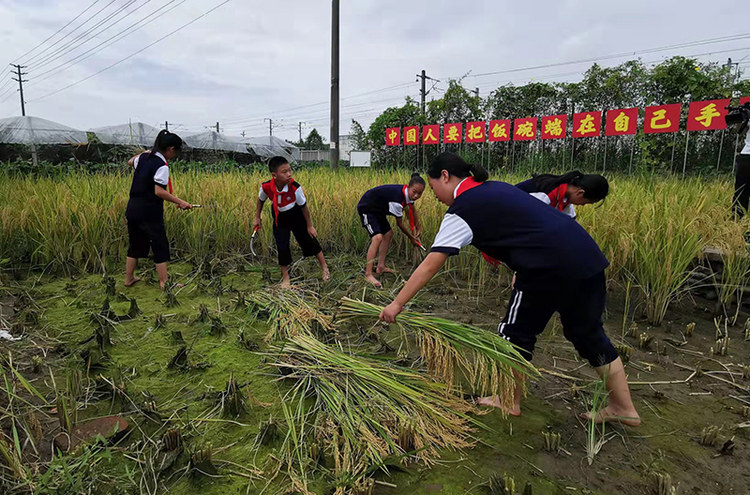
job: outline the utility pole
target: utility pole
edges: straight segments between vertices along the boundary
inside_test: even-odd
[[[264,121],[268,121],[269,123],[269,136],[273,136],[273,120],[269,118],[264,118]]]
[[[216,124],[216,132],[219,133],[220,133],[220,124],[218,121]]]
[[[23,79],[23,76],[27,74],[22,72],[22,69],[27,68],[24,66],[13,64],[9,64],[14,67],[15,67],[17,76],[19,78],[13,80],[19,83],[22,116],[26,116],[25,108],[25,104],[23,90],[23,83],[28,81]]]
[[[435,80],[426,75],[426,71],[422,69],[421,74],[417,74],[417,81],[421,81],[421,88],[420,92],[421,100],[421,115],[423,119],[425,115],[426,101],[426,96],[430,92],[426,90],[426,80]],[[417,165],[419,169],[421,169],[422,163],[422,153],[423,149],[421,145],[418,146]]]
[[[337,170],[339,158],[339,56],[340,36],[339,38],[340,24],[340,0],[332,0],[332,20],[331,53],[331,110],[330,143],[330,161],[332,170]]]
[[[168,121],[165,121],[165,130],[169,131],[169,125]]]
[[[475,89],[471,91],[474,93],[477,98],[479,98],[479,88],[475,88]]]
[[[298,123],[299,137],[299,143],[302,143],[302,127],[305,122],[300,122]]]

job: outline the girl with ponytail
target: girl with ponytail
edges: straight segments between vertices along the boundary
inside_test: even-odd
[[[129,200],[126,211],[126,218],[128,223],[129,245],[127,254],[125,286],[129,287],[139,281],[134,275],[138,259],[147,257],[152,249],[161,288],[164,289],[168,278],[167,263],[170,259],[169,246],[163,219],[163,204],[165,200],[176,204],[180,209],[187,210],[191,209],[192,205],[173,195],[172,183],[169,174],[168,161],[176,157],[182,146],[182,139],[177,135],[162,129],[157,136],[153,148],[149,151],[130,159],[128,163],[135,171],[131,187]]]
[[[369,190],[363,195],[358,204],[357,209],[362,225],[371,237],[371,243],[368,251],[366,263],[366,279],[376,287],[383,286],[373,273],[373,266],[377,259],[377,266],[375,270],[376,274],[393,273],[385,264],[386,255],[393,237],[393,233],[387,217],[394,216],[398,227],[410,240],[414,246],[422,247],[419,238],[421,231],[421,227],[415,206],[415,202],[421,197],[426,185],[424,179],[417,173],[413,173],[408,184],[386,185],[379,186]],[[408,213],[410,230],[404,225],[403,216],[405,209]]]
[[[545,174],[541,175],[534,175],[532,179],[519,183],[517,187],[573,218],[576,216],[575,205],[581,205],[597,203],[605,199],[609,192],[609,185],[606,178],[597,174],[584,174],[578,171],[573,171],[562,175]]]
[[[606,298],[606,280],[604,272],[609,263],[588,233],[570,217],[561,215],[517,187],[503,182],[489,181],[487,171],[480,166],[466,163],[460,156],[447,152],[439,155],[428,167],[429,184],[438,200],[449,206],[429,254],[416,270],[393,302],[382,311],[380,318],[392,324],[402,308],[431,280],[451,255],[458,255],[462,247],[473,244],[487,259],[504,264],[517,273],[517,280],[513,289],[505,317],[498,327],[498,334],[515,345],[521,356],[530,360],[537,339],[555,312],[560,314],[565,336],[600,375],[606,377],[610,404],[596,414],[595,422],[616,421],[633,426],[640,425],[640,419],[632,402],[622,362],[617,352],[604,332],[602,319]],[[520,401],[524,389],[519,378],[511,407],[505,411],[516,416],[521,414]],[[479,400],[480,405],[499,407],[509,403],[495,396]]]

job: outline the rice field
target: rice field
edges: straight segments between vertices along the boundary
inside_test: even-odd
[[[579,208],[579,220],[607,255],[610,295],[605,327],[626,363],[636,405],[645,422],[641,429],[600,428],[579,419],[577,413],[600,408],[607,398],[602,384],[563,338],[558,319],[553,319],[530,365],[493,330],[503,315],[511,276],[486,264],[471,247],[450,262],[390,328],[377,322],[379,308],[391,301],[422,256],[396,234],[389,260],[398,272],[375,291],[362,279],[368,238],[356,214],[355,205],[366,188],[405,181],[409,174],[374,170],[304,170],[294,174],[307,194],[313,220],[332,269],[332,282],[322,283],[315,262],[306,259],[293,265],[294,291],[280,291],[267,210],[254,259],[248,249],[260,174],[181,172],[176,165],[172,171],[176,195],[203,208],[185,212],[166,205],[166,223],[175,261],[170,267],[171,281],[182,284],[160,293],[150,262],[139,267],[143,281],[130,289],[122,286],[127,236],[124,214],[130,180],[127,175],[71,175],[56,179],[0,177],[0,327],[20,340],[0,340],[0,487],[2,493],[415,494],[441,493],[540,494],[587,493],[742,493],[747,483],[750,406],[750,321],[742,300],[750,269],[744,235],[750,223],[730,218],[730,181],[652,177],[611,177],[612,192],[602,206]],[[510,401],[516,370],[529,392],[519,418],[475,406],[471,398],[493,392]],[[418,203],[426,246],[435,237],[444,209],[428,191]],[[527,177],[501,175],[492,178],[516,183]]]

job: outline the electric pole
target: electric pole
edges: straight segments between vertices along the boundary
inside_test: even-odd
[[[475,88],[472,92],[473,92],[478,99],[479,96],[479,88]]]
[[[298,123],[299,137],[299,143],[302,143],[302,126],[306,123],[304,122],[300,122]]]
[[[421,100],[421,116],[424,120],[425,113],[426,97],[429,92],[426,88],[426,80],[435,80],[426,75],[426,71],[422,69],[421,73],[416,76],[418,82],[421,78],[421,88],[420,92]],[[417,163],[418,169],[421,169],[422,163],[422,145],[418,146]]]
[[[169,125],[168,121],[165,121],[165,130],[169,131]]]
[[[218,121],[216,124],[216,132],[219,133],[220,133],[220,126]]]
[[[430,90],[426,90],[426,80],[430,80],[432,81],[439,82],[439,81],[430,77],[426,75],[426,71],[422,69],[421,74],[417,74],[417,81],[421,81],[421,89],[420,93],[421,97],[421,111],[424,116],[425,111],[425,107],[426,97],[428,93],[429,95]]]
[[[340,22],[339,13],[340,0],[332,0],[332,9],[331,64],[331,105],[330,150],[330,161],[332,170],[337,170],[339,158],[339,46],[340,44],[339,31]]]
[[[273,133],[273,120],[269,118],[264,118],[264,121],[269,121],[269,136],[273,136],[272,131]]]
[[[9,64],[14,67],[15,67],[18,78],[13,80],[18,82],[20,91],[21,106],[22,116],[26,116],[25,109],[25,104],[23,90],[23,83],[28,81],[23,79],[23,76],[27,74],[22,72],[22,69],[27,68],[24,66],[13,64]]]

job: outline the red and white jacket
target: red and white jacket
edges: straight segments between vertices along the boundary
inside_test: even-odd
[[[278,214],[292,210],[296,206],[305,206],[306,202],[306,198],[301,186],[297,182],[293,180],[279,191],[273,179],[266,182],[262,183],[258,196],[259,200],[264,202],[269,199],[272,199],[274,223],[278,223]]]

